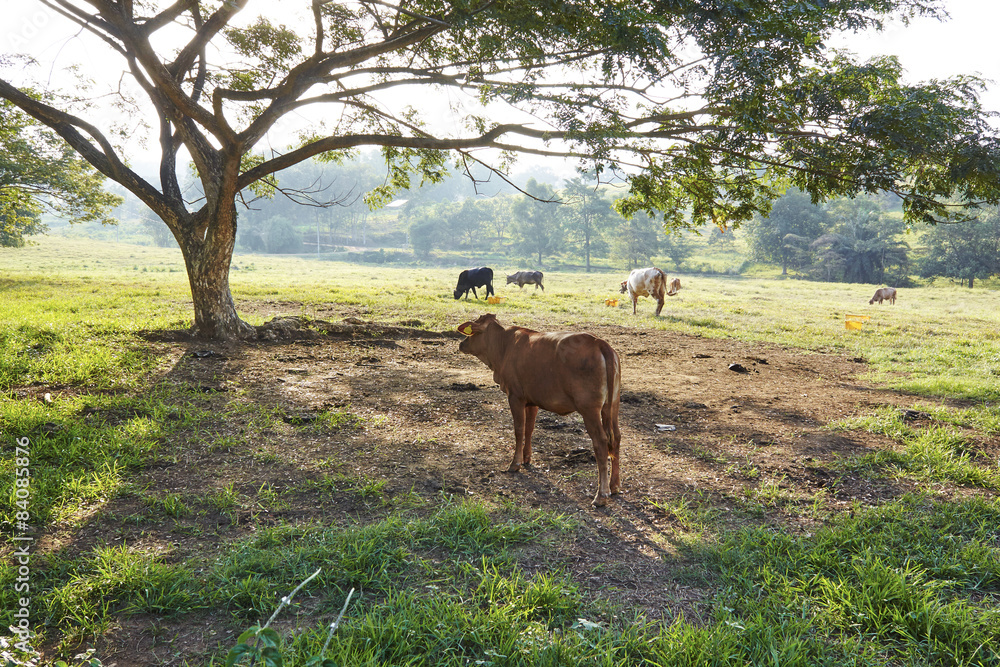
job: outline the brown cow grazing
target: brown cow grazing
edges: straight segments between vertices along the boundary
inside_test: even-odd
[[[486,314],[473,321],[463,323],[457,329],[467,336],[459,345],[460,351],[477,357],[493,371],[493,379],[507,395],[513,419],[515,438],[514,457],[507,471],[513,472],[530,463],[532,451],[531,438],[539,408],[561,415],[577,412],[581,415],[592,442],[598,466],[599,482],[593,505],[604,506],[611,494],[619,493],[620,474],[619,470],[620,434],[618,419],[620,404],[620,358],[608,343],[587,333],[566,332],[544,333],[517,326],[505,327],[498,323],[494,314]],[[608,469],[609,457],[611,461],[610,479]]]
[[[882,304],[884,300],[889,301],[891,305],[894,305],[896,300],[897,292],[895,288],[878,288],[869,302],[870,305],[876,302]]]
[[[664,304],[665,296],[674,296],[680,288],[680,281],[676,277],[671,283],[671,288],[669,292],[666,290],[667,282],[666,274],[658,268],[650,267],[651,268],[636,269],[632,270],[627,280],[621,283],[620,292],[629,294],[633,304],[633,314],[636,314],[637,298],[644,296],[650,296],[658,300],[655,315],[659,316]],[[676,289],[673,288],[676,282]]]
[[[675,277],[669,281],[667,296],[673,296],[677,294],[681,288],[681,284],[680,279]]]

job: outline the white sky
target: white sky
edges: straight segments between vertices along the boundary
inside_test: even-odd
[[[982,99],[985,108],[1000,112],[1000,50],[993,45],[997,28],[1000,24],[1000,0],[946,0],[944,6],[952,18],[945,23],[921,18],[909,26],[893,25],[886,32],[860,36],[849,35],[832,42],[832,46],[845,47],[865,58],[879,54],[891,54],[899,57],[907,73],[907,81],[914,82],[963,74],[975,74],[992,81]],[[84,63],[103,62],[108,49],[88,39],[67,39],[66,23],[40,3],[21,0],[0,0],[0,10],[5,18],[0,31],[0,53],[27,52],[45,64],[52,63],[52,76],[61,78],[61,69],[82,58]],[[103,80],[106,91],[117,84],[121,61],[108,56],[108,66],[96,73],[84,72]]]
[[[1000,0],[946,0],[943,5],[952,18],[944,22],[928,19],[919,19],[907,26],[896,24],[883,32],[871,35],[847,36],[842,44],[862,57],[885,54],[898,56],[911,82],[972,73],[993,82],[982,98],[984,108],[1000,112],[1000,48],[996,47],[997,30],[1000,25]]]

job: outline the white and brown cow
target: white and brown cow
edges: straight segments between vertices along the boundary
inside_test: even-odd
[[[514,457],[507,471],[513,472],[530,463],[532,452],[531,438],[539,408],[561,415],[577,412],[581,415],[592,442],[598,466],[598,490],[593,502],[596,507],[605,505],[611,495],[619,493],[620,473],[620,434],[618,418],[620,406],[621,368],[618,355],[608,343],[588,333],[566,332],[544,333],[517,326],[505,327],[498,323],[494,314],[486,314],[473,321],[463,323],[457,329],[467,336],[459,345],[459,351],[477,357],[493,371],[493,379],[507,395],[513,419],[515,438]],[[612,461],[609,477],[608,458]]]
[[[670,281],[670,291],[667,291],[667,277],[663,271],[654,267],[638,269],[632,270],[627,280],[622,282],[620,286],[620,292],[629,294],[633,304],[633,313],[636,314],[637,298],[645,296],[650,296],[657,300],[656,316],[659,316],[664,304],[665,296],[674,296],[680,288],[680,281],[676,278]]]
[[[897,292],[895,288],[884,287],[885,288],[878,288],[869,302],[870,305],[876,302],[882,305],[883,301],[889,301],[890,305],[894,305],[896,300]]]

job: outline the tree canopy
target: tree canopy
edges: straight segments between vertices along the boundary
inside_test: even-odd
[[[209,337],[252,336],[253,330],[238,317],[229,291],[228,270],[237,228],[237,198],[249,188],[273,194],[276,173],[312,156],[336,159],[361,146],[380,146],[387,166],[386,179],[367,195],[372,206],[388,203],[399,189],[440,180],[449,168],[465,170],[483,162],[501,176],[518,153],[578,159],[582,168],[627,179],[631,193],[617,204],[621,214],[661,214],[666,226],[736,226],[763,211],[790,183],[816,199],[882,190],[899,194],[907,221],[946,219],[960,214],[953,204],[998,200],[998,143],[977,98],[983,84],[972,76],[908,85],[892,56],[861,63],[826,47],[834,31],[879,28],[887,18],[943,14],[938,0],[589,0],[521,2],[415,0],[401,4],[379,0],[261,3],[245,14],[247,0],[162,2],[41,0],[118,58],[125,76],[117,92],[130,118],[147,117],[149,138],[160,146],[159,184],[150,183],[129,167],[111,114],[30,94],[3,77],[0,95],[52,128],[93,166],[134,193],[167,224],[184,253],[192,292],[196,332]],[[190,158],[205,197],[186,202],[179,185],[178,172]],[[279,124],[283,131],[297,124],[297,141],[275,146]],[[443,122],[443,101],[464,107]],[[32,85],[41,86],[46,70],[36,68]]]

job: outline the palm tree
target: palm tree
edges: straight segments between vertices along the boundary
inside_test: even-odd
[[[839,226],[837,232],[824,234],[813,242],[810,247],[816,252],[816,266],[822,270],[828,280],[839,274],[843,282],[880,283],[885,282],[887,270],[891,269],[896,282],[905,276],[909,266],[909,244],[896,237],[902,230],[902,222],[883,215],[874,202],[856,200],[845,207],[846,217]]]

